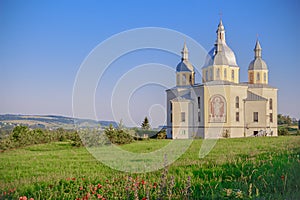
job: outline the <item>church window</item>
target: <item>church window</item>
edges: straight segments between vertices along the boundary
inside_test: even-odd
[[[200,95],[198,98],[198,109],[202,108],[200,106]]]
[[[182,79],[182,85],[186,85],[186,76],[187,75],[183,74]]]
[[[270,116],[270,122],[273,123],[273,113],[270,113],[269,118]]]
[[[208,79],[208,70],[206,70],[205,73],[205,78],[207,82]]]
[[[239,112],[236,112],[236,121],[239,122],[240,120],[239,116]]]
[[[173,119],[172,118],[172,112],[170,115],[170,121],[172,124]]]
[[[185,122],[185,112],[181,112],[181,122]]]
[[[192,82],[192,75],[190,75],[189,78],[190,85],[194,84]]]
[[[213,69],[210,69],[210,80],[213,80]]]
[[[250,76],[250,83],[253,83],[253,73],[251,72],[249,76]]]
[[[239,97],[237,96],[235,100],[235,107],[238,108],[239,108]]]
[[[234,72],[234,70],[231,71],[231,77],[233,81],[234,79],[234,75],[235,77]]]
[[[266,78],[266,73],[264,73],[264,80],[266,83],[267,76]]]
[[[220,69],[217,69],[216,76],[217,79],[220,79]]]
[[[253,120],[254,122],[258,122],[258,112],[254,112],[253,115]]]
[[[226,80],[227,76],[227,69],[224,69],[224,77]]]
[[[257,73],[257,81],[260,81],[260,73]]]
[[[272,110],[273,108],[273,102],[271,97],[269,100],[269,109]]]
[[[172,112],[172,102],[170,102],[170,109]]]
[[[201,112],[198,112],[198,122],[201,122]]]
[[[178,73],[177,75],[177,83],[179,86],[180,82],[180,77]]]

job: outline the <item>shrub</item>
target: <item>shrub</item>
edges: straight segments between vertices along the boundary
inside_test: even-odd
[[[106,137],[110,140],[111,143],[116,144],[127,144],[132,142],[133,140],[133,136],[128,133],[121,127],[120,127],[116,129],[111,125],[107,128],[106,128],[104,132]]]
[[[288,127],[283,126],[279,126],[278,129],[278,135],[284,136],[282,135],[288,135],[289,134]]]

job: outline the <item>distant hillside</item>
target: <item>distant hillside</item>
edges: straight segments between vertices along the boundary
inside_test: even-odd
[[[25,125],[30,127],[31,128],[39,128],[54,129],[59,128],[70,129],[74,129],[76,124],[77,129],[78,128],[89,128],[106,127],[110,125],[111,124],[116,127],[117,123],[113,121],[99,121],[88,119],[81,119],[69,117],[60,116],[52,115],[21,115],[7,114],[3,114],[5,115],[0,115],[0,128],[8,129],[18,125]]]

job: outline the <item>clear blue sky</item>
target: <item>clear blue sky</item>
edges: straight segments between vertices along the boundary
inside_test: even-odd
[[[0,10],[0,113],[39,114],[55,114],[72,116],[72,91],[77,72],[82,62],[93,48],[106,39],[115,34],[130,29],[144,27],[161,27],[175,30],[183,33],[196,40],[207,50],[211,49],[215,41],[215,33],[219,20],[221,11],[226,33],[227,43],[235,53],[240,70],[240,81],[247,81],[247,68],[249,63],[253,58],[253,51],[257,33],[263,49],[263,57],[269,67],[270,84],[279,88],[279,112],[293,117],[300,118],[299,94],[300,78],[300,64],[299,60],[300,34],[300,4],[298,0],[232,1],[201,1],[197,0],[179,1],[113,1],[33,0],[0,0]],[[174,68],[179,61],[179,57],[150,51],[141,54],[131,55],[114,63],[114,67],[106,73],[107,91],[97,91],[96,98],[98,118],[104,120],[113,120],[106,95],[111,95],[110,91],[113,87],[108,80],[118,80],[127,69],[143,62],[132,62],[133,58],[144,57],[139,61],[159,62],[166,58],[166,63]],[[131,101],[135,105],[130,105],[132,118],[138,123],[148,114],[148,110],[143,109],[141,102],[148,106],[165,103],[164,88],[157,86],[137,90]],[[153,119],[156,113],[158,119],[163,120],[159,113],[161,108],[155,106],[156,110],[153,114]],[[156,121],[154,126],[161,122]]]

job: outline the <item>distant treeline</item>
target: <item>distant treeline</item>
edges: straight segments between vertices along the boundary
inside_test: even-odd
[[[55,129],[57,130],[37,129],[31,129],[26,126],[17,126],[10,132],[8,134],[6,130],[5,136],[2,132],[2,137],[0,141],[0,150],[2,151],[8,149],[17,148],[35,144],[39,144],[52,142],[59,141],[71,141],[73,146],[81,146],[81,141],[77,131],[71,130],[65,130],[61,128]]]
[[[119,144],[127,144],[132,142],[135,140],[139,140],[153,138],[163,139],[166,138],[166,133],[164,129],[158,132],[150,130],[128,129],[121,127],[116,128],[112,125],[103,130],[92,129],[74,130],[66,130],[62,128],[59,128],[55,130],[39,129],[31,129],[26,126],[21,125],[15,127],[12,131],[0,130],[0,151],[27,146],[35,144],[39,144],[46,143],[62,141],[69,141],[74,146],[94,146],[112,144],[110,143]]]

